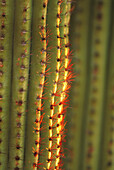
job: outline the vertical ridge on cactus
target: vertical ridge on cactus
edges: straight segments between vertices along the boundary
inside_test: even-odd
[[[70,78],[71,74],[71,70],[70,72],[68,68],[69,66],[69,52],[70,54],[69,47],[69,27],[70,13],[71,4],[67,2],[67,6],[66,4],[65,9],[64,26],[64,35],[67,35],[65,36],[64,37],[64,47],[65,45],[64,52],[65,58],[64,69],[64,73],[62,89],[60,97],[60,101],[58,111],[58,115],[61,115],[59,116],[58,117],[57,123],[59,126],[57,128],[57,132],[58,136],[57,141],[57,146],[59,146],[61,145],[62,141],[63,132],[62,134],[64,127],[64,115],[60,113],[62,113],[63,112],[65,105],[64,101],[66,100],[67,91],[69,87],[69,83],[71,76]],[[57,149],[56,168],[60,162],[60,156],[61,148],[59,147]]]
[[[50,0],[49,2],[48,0],[47,11],[47,16],[46,20],[47,30],[46,34],[47,38],[47,46],[46,50],[47,54],[46,63],[47,61],[47,65],[46,72],[48,69],[48,74],[46,77],[44,87],[44,95],[43,93],[45,99],[43,101],[43,112],[45,113],[43,119],[44,124],[41,125],[42,129],[43,129],[41,135],[42,144],[41,145],[41,150],[42,152],[39,159],[41,169],[45,169],[49,170],[52,168],[54,160],[53,157],[53,152],[52,147],[54,138],[53,129],[53,116],[55,107],[55,103],[53,95],[52,95],[54,87],[54,83],[56,79],[56,75],[57,57],[56,59],[57,53],[57,27],[56,29],[57,21],[57,6],[58,8],[57,0],[53,1],[54,0]],[[52,65],[50,64],[53,63]]]
[[[12,61],[12,48],[13,30],[12,32],[13,23],[14,11],[13,4],[13,0],[8,1],[3,3],[3,2],[4,1],[0,0],[0,168],[1,170],[5,170],[9,167],[7,167],[8,163],[8,143],[9,125],[9,121],[10,107],[11,83],[11,79]]]
[[[106,87],[106,99],[105,97],[104,118],[103,127],[104,131],[102,135],[102,140],[103,142],[101,144],[101,157],[100,161],[99,166],[101,170],[107,169],[108,170],[113,170],[114,168],[114,81],[113,77],[114,73],[114,22],[113,22],[111,22],[110,26],[110,30],[109,32],[110,36],[110,40],[108,54],[107,68]],[[111,20],[113,21],[114,17],[114,15],[113,8],[114,4],[113,0],[111,6],[112,17],[111,15]]]
[[[86,113],[87,119],[85,131],[84,155],[83,169],[85,170],[88,166],[94,170],[98,169],[99,165],[99,153],[101,138],[100,138],[102,130],[102,125],[103,117],[104,109],[103,111],[104,106],[105,90],[105,84],[106,72],[107,64],[106,66],[108,54],[108,48],[107,43],[109,43],[109,34],[110,16],[111,14],[110,9],[111,3],[106,0],[103,1],[103,5],[99,8],[99,2],[100,1],[96,0],[94,6],[94,13],[92,38],[91,59],[91,64],[90,87],[88,91],[89,95],[87,112]],[[100,28],[101,26],[102,31],[95,28],[99,26]],[[95,87],[97,90],[95,93],[93,90]],[[99,41],[101,43],[96,43]],[[90,145],[87,143],[91,143]]]
[[[55,83],[54,83],[51,96],[50,107],[50,111],[49,126],[49,138],[52,139],[54,135],[54,131],[56,130],[53,130],[53,126],[54,122],[52,118],[54,116],[55,110],[55,95],[52,95],[57,93],[58,86],[58,83],[60,75],[60,62],[61,58],[60,47],[61,49],[60,44],[61,46],[60,41],[60,37],[59,39],[60,35],[60,10],[61,2],[59,3],[57,3],[59,1],[56,1],[57,6],[56,5],[56,10],[57,12],[55,16],[58,18],[55,21],[56,26],[55,24],[56,35],[53,35],[56,39],[55,38],[56,44],[54,48],[57,48],[57,53],[54,53],[54,56],[55,54],[57,60],[56,69],[53,71],[56,72],[54,80]],[[53,159],[53,155],[54,151],[53,153],[52,151],[54,144],[53,140],[49,140],[49,144],[48,149],[49,147],[48,152],[49,150],[48,155],[47,169],[51,169],[49,168],[53,166],[52,164],[51,166]],[[50,19],[50,17],[47,21],[47,24]],[[49,3],[50,5],[52,4],[50,3]],[[49,16],[51,16],[50,14]],[[53,168],[54,170],[54,167]]]
[[[32,38],[31,57],[31,64],[30,79],[29,86],[28,105],[27,124],[26,144],[25,151],[25,165],[24,169],[28,170],[33,168],[33,169],[37,170],[37,169],[40,165],[39,157],[41,153],[40,147],[42,142],[41,135],[41,126],[43,115],[42,113],[41,115],[41,111],[43,111],[43,91],[45,79],[46,71],[45,72],[46,66],[46,47],[46,22],[47,4],[47,0],[43,1],[39,1],[35,0],[33,2],[33,15],[32,20],[33,18],[32,27]]]
[[[88,104],[86,103],[87,97],[88,85],[89,77],[90,60],[91,36],[91,32],[92,22],[91,24],[92,10],[93,10],[91,1],[89,0],[85,0],[87,1],[77,1],[77,5],[74,0],[73,4],[74,8],[73,12],[71,16],[70,29],[70,39],[72,46],[71,46],[73,58],[72,62],[73,64],[73,70],[75,74],[76,72],[76,77],[72,84],[72,87],[69,96],[70,102],[70,106],[73,106],[69,108],[68,107],[66,118],[67,123],[66,127],[67,131],[65,146],[64,145],[65,151],[65,157],[63,160],[63,162],[69,161],[68,165],[64,163],[63,167],[67,170],[68,169],[69,170],[80,169],[82,164],[81,160],[83,149],[83,135],[82,135],[85,128],[85,121],[86,117],[84,113],[86,105]],[[71,156],[74,155],[73,157]]]
[[[59,94],[58,103],[60,104],[57,108],[57,117],[56,128],[57,138],[58,136],[57,140],[56,153],[55,152],[56,158],[56,160],[55,169],[59,163],[60,170],[62,167],[63,163],[61,159],[61,158],[64,154],[62,144],[64,141],[64,135],[63,128],[65,127],[64,123],[65,125],[64,118],[65,114],[64,107],[61,111],[61,114],[60,111],[61,102],[62,104],[60,97],[61,99],[61,93],[63,93],[63,92],[61,87],[61,83],[64,84],[63,83],[64,79],[64,75],[65,71],[64,72],[65,66],[65,36],[67,36],[67,32],[65,30],[65,25],[66,9],[66,1],[62,1],[60,8],[60,22],[59,26],[60,34],[59,33],[60,40],[60,44],[61,50],[60,48],[61,62],[62,60],[61,65],[59,70],[60,74],[59,76],[60,82],[61,82],[58,86],[58,93],[59,91],[58,96]],[[60,123],[59,124],[59,120],[62,115],[63,115],[63,117]],[[61,139],[61,141],[59,144],[59,140]],[[58,133],[59,131],[60,129],[60,133]]]
[[[15,12],[14,21],[15,19],[14,27],[14,31],[13,52],[13,61],[12,82],[12,97],[11,101],[10,124],[11,124],[10,129],[9,150],[9,159],[8,168],[12,170],[12,169],[17,168],[21,169],[23,168],[24,158],[25,138],[24,139],[25,133],[25,122],[26,118],[27,100],[28,86],[29,68],[30,52],[30,48],[31,42],[30,44],[31,38],[31,19],[32,1],[26,0],[17,0],[19,1],[15,1],[13,5],[15,5]]]

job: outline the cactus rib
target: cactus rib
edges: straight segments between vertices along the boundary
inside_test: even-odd
[[[30,49],[31,21],[31,20],[32,0],[19,0],[14,3],[15,5],[15,13],[14,36],[14,40],[13,45],[14,43],[13,54],[13,59],[12,88],[12,92],[11,111],[11,115],[10,113],[11,119],[10,118],[11,125],[10,132],[9,151],[9,162],[8,166],[11,170],[15,168],[23,169],[24,159],[25,137],[24,139],[25,133],[25,126],[27,99],[28,83],[29,69]]]
[[[41,151],[40,152],[41,140],[41,125],[43,117],[43,114],[40,113],[43,111],[43,92],[45,80],[46,72],[45,70],[46,66],[46,54],[47,56],[46,47],[46,24],[47,4],[48,0],[44,0],[40,1],[34,0],[33,5],[33,14],[32,33],[32,45],[33,43],[31,50],[32,55],[31,56],[31,62],[30,81],[29,86],[28,105],[27,125],[27,132],[25,154],[25,169],[29,170],[33,169],[36,170],[41,167],[40,166],[39,156]]]
[[[14,9],[13,6],[13,0],[9,1],[8,0],[4,2],[1,0],[0,1],[0,168],[1,170],[8,169],[8,143],[9,125],[10,107],[10,100],[11,90],[10,92],[11,86],[11,76],[12,58],[12,48],[13,30],[12,32],[13,26]]]
[[[103,106],[105,94],[105,82],[107,54],[108,46],[107,46],[109,35],[110,15],[110,7],[111,3],[106,0],[104,0],[100,8],[99,5],[99,1],[97,0],[95,1],[94,10],[94,14],[92,39],[91,60],[91,71],[90,84],[89,93],[88,91],[89,96],[87,112],[87,119],[85,133],[84,153],[84,157],[83,170],[91,168],[94,170],[98,169],[99,159],[99,153],[101,138],[100,139],[101,134],[101,130],[103,117]],[[94,88],[98,89],[94,93]],[[102,29],[99,30],[98,27]]]
[[[107,62],[107,72],[106,85],[107,83],[106,90],[106,99],[104,109],[104,121],[103,126],[102,128],[104,129],[102,134],[101,151],[101,158],[99,162],[99,169],[105,170],[103,169],[112,170],[114,169],[114,129],[113,131],[114,125],[114,96],[114,81],[113,77],[114,73],[114,47],[114,22],[111,22],[110,31],[110,37],[109,37],[111,41],[110,40],[108,47],[109,45],[109,50],[107,56],[108,54],[109,58]],[[110,12],[112,12],[111,20],[113,21],[114,17],[113,6],[114,6],[114,2],[112,0],[112,8]]]

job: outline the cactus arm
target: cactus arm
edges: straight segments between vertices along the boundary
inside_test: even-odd
[[[13,73],[12,78],[13,76],[12,83],[12,92],[11,111],[11,115],[10,113],[11,118],[10,120],[11,126],[10,131],[9,152],[9,170],[16,169],[21,169],[23,168],[24,150],[25,145],[24,147],[25,137],[24,139],[25,133],[25,128],[26,108],[27,99],[28,81],[29,69],[30,49],[30,37],[31,19],[31,15],[32,1],[26,0],[17,0],[19,1],[15,1],[15,17],[14,32],[14,36],[13,57]]]
[[[33,14],[32,33],[32,49],[31,64],[30,79],[29,88],[28,105],[27,124],[26,144],[25,153],[25,164],[24,169],[30,170],[33,169],[38,170],[36,169],[41,167],[40,166],[39,157],[41,152],[40,149],[40,145],[42,145],[41,132],[41,125],[42,115],[41,115],[43,100],[43,91],[45,78],[46,72],[45,73],[46,63],[46,24],[47,4],[47,0],[39,0],[41,1],[34,0],[33,3]]]
[[[110,15],[110,5],[111,5],[110,1],[104,0],[102,4],[97,0],[95,2],[94,9],[93,30],[92,42],[91,57],[91,69],[90,88],[88,94],[89,94],[89,98],[87,112],[87,121],[85,135],[86,133],[85,140],[84,157],[83,170],[90,169],[96,170],[98,169],[99,155],[100,143],[101,137],[100,139],[101,133],[102,122],[103,114],[103,107],[105,92],[105,80],[106,70],[107,52],[108,48],[107,46],[109,35]],[[96,91],[93,91],[95,87]]]
[[[107,64],[108,62],[107,72],[108,72],[106,81],[107,85],[106,96],[106,104],[104,108],[105,108],[104,112],[105,112],[104,118],[103,135],[102,141],[101,144],[101,154],[100,169],[105,170],[103,169],[112,170],[114,169],[114,128],[113,130],[114,126],[114,77],[113,79],[114,71],[114,24],[113,20],[114,18],[114,14],[113,10],[114,2],[112,4],[112,11],[111,9],[112,15],[112,24],[110,26],[110,40],[111,40],[109,44],[109,52],[108,54],[109,58]]]
[[[13,16],[14,18],[13,0],[9,1],[8,0],[4,3],[0,0],[0,168],[1,170],[8,169],[8,142],[9,126],[8,128],[9,123],[10,97],[11,79],[11,75],[12,57],[12,44],[13,30],[12,32],[13,26]]]

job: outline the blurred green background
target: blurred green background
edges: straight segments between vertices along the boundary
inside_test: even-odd
[[[65,158],[63,159],[64,165],[64,170],[114,170],[114,0],[73,0],[72,7],[73,10],[71,15],[70,28],[70,33],[71,49],[73,57],[73,70],[76,77],[72,83],[71,91],[69,96],[70,104],[69,108],[67,110],[66,119],[67,123],[66,128],[66,141],[64,145],[65,153]]]

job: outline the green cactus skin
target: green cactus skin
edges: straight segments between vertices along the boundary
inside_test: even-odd
[[[84,109],[86,106],[85,98],[87,98],[87,86],[89,78],[88,73],[89,64],[88,60],[90,57],[89,58],[90,38],[90,33],[91,23],[90,16],[91,10],[89,10],[91,5],[91,9],[92,9],[91,2],[90,0],[85,0],[87,1],[76,1],[73,5],[75,8],[71,16],[71,29],[70,33],[72,48],[72,52],[74,57],[72,61],[74,70],[72,70],[76,73],[76,77],[74,82],[73,80],[71,91],[69,96],[70,102],[70,106],[72,106],[72,108],[68,108],[67,114],[66,117],[66,121],[68,122],[66,126],[67,131],[66,142],[64,148],[68,148],[69,149],[65,149],[65,155],[66,155],[64,159],[65,163],[67,160],[70,164],[64,164],[64,169],[67,170],[73,169],[78,169],[80,165],[80,158],[83,150],[82,147],[83,140],[82,138],[83,124],[83,120],[85,121]],[[73,135],[75,139],[73,141],[72,139]],[[74,161],[70,163],[71,158]],[[73,153],[73,157],[72,158],[70,157]],[[71,128],[72,130],[69,129]],[[67,147],[69,146],[70,148]]]
[[[34,168],[35,170],[40,166],[39,162],[40,148],[42,144],[41,135],[41,127],[42,115],[41,115],[43,100],[43,90],[46,72],[45,73],[46,63],[46,22],[47,4],[47,0],[42,0],[40,1],[34,0],[33,5],[33,15],[32,20],[33,18],[32,27],[32,49],[31,65],[30,78],[29,89],[28,104],[27,123],[26,145],[25,152],[25,164],[24,169],[30,170]]]
[[[30,53],[30,49],[31,31],[30,33],[31,27],[31,19],[32,1],[26,0],[19,0],[14,2],[15,8],[15,15],[14,32],[13,59],[12,88],[11,112],[10,117],[11,117],[10,121],[11,127],[10,131],[9,152],[9,165],[8,163],[9,170],[16,169],[23,169],[24,152],[25,144],[25,124],[27,99],[28,85],[29,67]]]
[[[75,24],[74,20],[71,20],[71,32],[70,32],[72,48],[75,49],[77,45],[76,53],[74,50],[74,55],[73,62],[78,61],[74,68],[77,75],[79,70],[79,76],[75,80],[72,86],[70,96],[71,102],[70,106],[73,108],[69,108],[67,112],[67,116],[66,120],[70,122],[67,125],[68,133],[66,137],[67,144],[63,147],[68,148],[65,154],[64,164],[64,168],[70,170],[74,169],[79,170],[97,170],[103,169],[107,169],[107,167],[102,167],[100,159],[104,164],[108,161],[103,161],[108,158],[103,153],[103,149],[106,148],[107,144],[108,143],[103,142],[102,131],[104,135],[102,124],[104,119],[104,104],[106,77],[107,66],[108,54],[108,47],[110,35],[109,31],[111,20],[111,5],[112,1],[105,1],[101,2],[96,0],[91,2],[83,1],[76,1],[76,10],[79,4],[79,15],[78,11],[74,11],[74,15],[72,17],[76,18],[76,27],[74,26]],[[105,123],[106,128],[109,128],[109,123],[106,127],[107,119]],[[75,37],[75,32],[74,28],[77,29],[76,34],[76,40]],[[112,155],[112,159],[108,160],[109,164],[113,158],[113,153]],[[104,143],[104,148],[100,147]],[[84,9],[87,9],[86,13]],[[102,159],[101,155],[104,156]],[[85,53],[87,55],[85,58]],[[83,64],[84,58],[85,62]],[[72,127],[74,129],[69,129]],[[107,133],[105,137],[106,140]],[[113,149],[113,144],[111,146]],[[82,75],[85,74],[85,77]],[[75,97],[72,96],[75,94]],[[82,57],[84,57],[82,61]],[[69,115],[68,113],[72,113]],[[110,167],[113,168],[113,166]]]
[[[4,2],[1,0],[0,1],[0,168],[1,170],[5,170],[7,169],[8,161],[8,143],[9,121],[10,103],[10,96],[11,90],[10,92],[11,86],[11,75],[12,57],[12,41],[13,33],[12,29],[13,25],[13,18],[14,14],[13,5],[13,0],[8,1]]]
[[[85,131],[84,155],[84,161],[82,166],[84,170],[91,168],[94,170],[97,170],[99,165],[99,154],[101,138],[100,139],[101,134],[102,122],[104,114],[104,108],[103,110],[104,105],[105,89],[106,67],[107,57],[108,47],[109,46],[107,46],[109,38],[109,34],[110,18],[111,14],[110,9],[111,5],[111,1],[104,0],[102,4],[97,0],[94,3],[94,8],[93,25],[92,38],[91,59],[91,66],[90,71],[91,75],[90,81],[89,96],[87,112],[86,117],[87,115],[87,119]],[[98,28],[99,26],[101,29],[100,31]],[[93,91],[95,87],[96,91]]]
[[[114,129],[113,131],[114,125],[114,81],[113,77],[114,73],[114,24],[113,20],[114,18],[114,14],[113,9],[114,3],[112,0],[112,18],[111,16],[112,23],[110,27],[110,40],[111,40],[109,44],[109,49],[108,56],[109,58],[107,63],[108,67],[106,83],[107,84],[106,91],[106,101],[105,112],[104,125],[103,127],[104,131],[101,146],[101,154],[100,169],[103,170],[113,170],[114,168]]]

